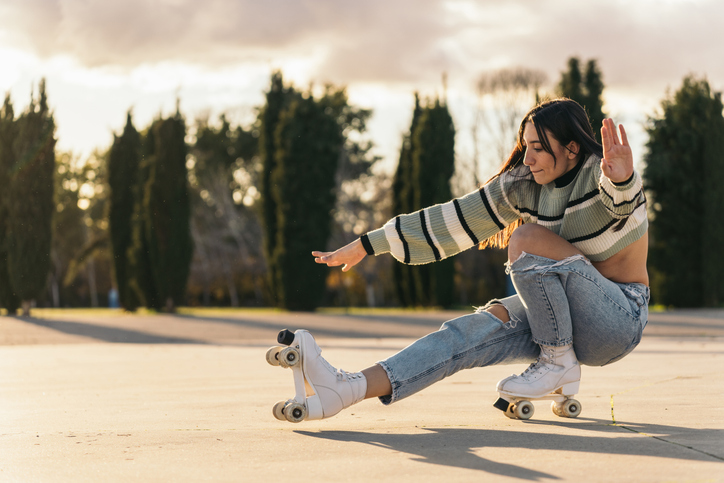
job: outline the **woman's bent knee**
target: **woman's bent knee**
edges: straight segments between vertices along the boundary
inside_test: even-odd
[[[511,263],[517,260],[523,252],[531,252],[535,249],[536,239],[536,233],[540,234],[540,230],[547,230],[546,228],[533,224],[523,224],[513,232],[509,241],[508,250],[509,260]]]
[[[508,255],[510,263],[515,262],[524,252],[535,255],[555,260],[562,260],[571,256],[582,254],[577,248],[563,238],[546,228],[539,225],[531,224],[524,224],[516,229],[513,233],[510,240],[508,248]]]

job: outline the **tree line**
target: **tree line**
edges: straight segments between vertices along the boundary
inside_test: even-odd
[[[53,115],[48,106],[45,82],[41,80],[37,95],[32,93],[28,107],[16,118],[10,96],[6,95],[0,116],[0,304],[10,313],[14,313],[22,305],[24,313],[29,313],[30,301],[38,296],[45,287],[50,264],[50,249],[52,233],[51,219],[53,208],[53,177],[55,169],[55,125]]]
[[[411,124],[402,140],[398,164],[393,176],[372,172],[377,160],[365,130],[372,112],[350,104],[344,88],[328,85],[314,93],[285,83],[281,72],[272,73],[264,103],[249,126],[234,125],[223,115],[215,122],[203,117],[189,124],[179,110],[167,117],[160,115],[147,127],[136,129],[131,111],[108,151],[95,153],[83,162],[67,153],[55,153],[55,124],[42,80],[26,109],[16,116],[9,94],[0,112],[0,290],[0,307],[13,314],[22,307],[27,315],[33,300],[40,306],[100,306],[117,301],[125,310],[148,309],[174,311],[178,305],[274,306],[290,310],[312,310],[321,305],[387,305],[448,307],[478,303],[505,294],[504,250],[471,251],[433,265],[409,267],[379,256],[345,273],[314,264],[310,251],[342,246],[397,214],[446,201],[478,185],[483,152],[510,149],[521,115],[542,97],[566,96],[583,104],[597,133],[604,117],[602,74],[595,60],[570,58],[553,93],[541,92],[545,74],[525,68],[509,69],[481,76],[478,83],[479,103],[473,130],[474,150],[471,161],[455,155],[456,128],[444,95],[423,99],[415,93]],[[650,207],[650,263],[653,303],[681,306],[717,306],[724,303],[724,286],[718,275],[724,267],[713,251],[724,243],[724,228],[715,218],[724,201],[715,176],[724,169],[721,146],[724,139],[721,96],[703,79],[686,77],[680,90],[662,102],[660,111],[650,118],[643,176]]]

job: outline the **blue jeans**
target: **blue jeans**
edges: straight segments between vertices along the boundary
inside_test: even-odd
[[[642,284],[618,284],[603,277],[585,257],[579,255],[557,261],[525,253],[507,268],[518,293],[513,296],[491,302],[474,313],[445,322],[439,330],[423,337],[391,357],[378,363],[386,372],[392,385],[392,395],[379,398],[386,405],[413,394],[463,369],[501,364],[528,363],[535,361],[540,353],[540,344],[557,346],[572,343],[579,362],[584,365],[601,366],[617,361],[632,351],[639,344],[648,316],[649,287]],[[484,309],[495,303],[506,307],[511,321],[505,323]]]

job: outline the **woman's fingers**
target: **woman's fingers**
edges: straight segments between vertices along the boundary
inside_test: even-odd
[[[312,252],[312,256],[314,257],[314,261],[318,263],[324,263],[321,258],[325,258],[332,254],[332,252]]]
[[[626,130],[622,124],[618,124],[618,130],[616,130],[616,126],[611,119],[606,119],[602,128],[602,140],[604,155],[611,154],[614,156],[627,156],[631,152]]]
[[[311,254],[315,257],[321,257],[329,255],[332,252],[327,252],[313,251]]]
[[[612,119],[609,118],[608,121],[609,125],[608,128],[610,131],[614,146],[615,145],[620,145],[621,143],[619,139],[618,134],[616,130],[616,126]]]
[[[317,251],[311,253],[315,258],[315,262],[319,264],[324,264],[330,267],[334,267],[342,265],[349,262],[345,257],[341,255],[336,252],[315,252]]]
[[[326,264],[330,261],[329,258],[334,253],[332,252],[323,252],[316,251],[312,252],[312,254],[315,258],[315,262],[321,264]]]
[[[602,142],[604,153],[614,148],[618,141],[616,133],[615,128],[611,119],[604,119],[601,131],[602,135]]]
[[[608,151],[614,150],[616,146],[624,146],[629,147],[629,143],[626,132],[622,124],[618,126],[620,130],[616,131],[616,126],[612,119],[605,119],[601,129],[601,136],[604,154],[604,157]],[[619,131],[621,137],[619,138]]]
[[[621,123],[619,126],[619,129],[621,134],[622,144],[626,146],[629,146],[629,141],[628,143],[627,135],[625,131],[624,127]]]

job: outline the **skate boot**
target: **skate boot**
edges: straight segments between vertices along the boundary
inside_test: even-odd
[[[331,417],[343,409],[364,399],[368,383],[363,373],[351,373],[332,367],[321,355],[321,350],[309,332],[305,330],[290,331],[285,329],[279,333],[277,341],[289,347],[271,347],[266,354],[266,359],[269,364],[292,369],[296,393],[293,399],[277,402],[273,408],[273,414],[277,419],[297,423],[303,420],[314,420]]]
[[[529,400],[553,400],[552,409],[555,415],[566,417],[576,417],[580,414],[581,406],[579,402],[570,397],[577,393],[580,385],[581,369],[571,344],[562,347],[541,346],[541,353],[538,360],[532,364],[520,375],[513,375],[500,381],[497,386],[500,397],[493,406],[505,412],[506,416],[519,419],[529,419],[534,414],[534,407]]]

